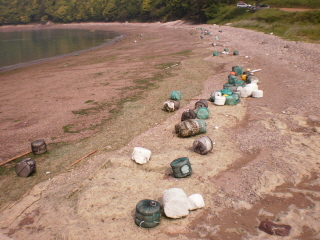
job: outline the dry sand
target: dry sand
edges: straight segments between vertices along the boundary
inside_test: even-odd
[[[37,161],[37,173],[25,180],[14,175],[14,163],[8,164],[0,179],[1,199],[0,233],[13,239],[246,239],[279,239],[258,230],[260,221],[268,219],[273,222],[292,225],[291,235],[280,239],[320,239],[319,129],[320,125],[318,83],[319,79],[320,45],[301,42],[285,41],[273,35],[224,26],[208,25],[191,25],[178,21],[164,24],[158,23],[147,24],[121,23],[72,24],[60,26],[121,31],[126,34],[126,38],[112,45],[80,54],[46,62],[1,74],[1,162],[28,150],[31,141],[42,138],[49,144],[48,153],[41,156],[33,156]],[[264,98],[245,98],[235,106],[216,106],[209,102],[210,116],[206,133],[215,143],[213,151],[207,155],[199,155],[192,151],[192,142],[200,136],[179,139],[174,132],[174,125],[179,122],[183,111],[188,108],[194,108],[195,99],[208,99],[211,92],[222,88],[232,67],[237,65],[252,69],[263,69],[255,74],[260,79],[259,88],[264,91]],[[151,229],[138,228],[134,223],[135,204],[142,199],[152,199],[161,201],[163,191],[175,187],[182,188],[187,194],[200,193],[204,198],[206,206],[189,214],[186,218],[174,220],[162,216],[160,225]],[[185,156],[189,157],[193,170],[192,176],[184,179],[173,178],[169,163],[173,160]],[[172,90],[180,90],[183,95],[180,109],[173,113],[162,112],[161,108]],[[135,146],[145,147],[152,151],[151,161],[144,165],[138,165],[129,159]],[[225,48],[240,50],[240,55],[222,54],[216,58],[211,55],[214,50],[221,52]],[[71,168],[70,163],[96,149],[100,151]],[[71,112],[90,108],[87,115],[78,115]],[[88,107],[88,100],[94,100],[99,109]],[[207,29],[213,35],[202,35],[200,28]],[[74,133],[64,132],[62,126],[69,126]],[[119,108],[119,101],[124,98],[128,100]]]

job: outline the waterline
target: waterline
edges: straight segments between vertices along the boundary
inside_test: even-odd
[[[6,32],[0,32],[0,71],[4,71],[18,68],[70,55],[76,55],[82,52],[95,49],[118,41],[124,37],[122,33],[99,30],[77,29],[37,29],[37,30]]]

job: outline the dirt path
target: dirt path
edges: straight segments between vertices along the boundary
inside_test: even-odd
[[[315,87],[318,81],[320,58],[318,45],[299,42],[284,41],[272,35],[224,26],[208,25],[187,25],[180,22],[164,24],[102,24],[70,25],[80,27],[117,29],[127,34],[127,38],[114,45],[78,56],[60,59],[1,75],[1,84],[8,87],[4,93],[9,93],[1,107],[6,120],[1,123],[1,128],[15,131],[15,119],[30,118],[30,128],[22,127],[11,136],[9,131],[0,137],[13,141],[3,149],[11,149],[15,143],[20,143],[6,157],[23,150],[23,143],[44,135],[49,136],[46,140],[51,143],[48,154],[37,158],[39,166],[35,175],[27,180],[15,177],[10,164],[1,179],[0,186],[7,196],[2,198],[0,222],[1,232],[12,239],[237,239],[277,239],[257,229],[260,221],[265,219],[292,226],[290,236],[281,239],[320,239],[319,211],[320,193],[319,170],[319,139],[320,117],[317,99],[319,94]],[[210,117],[207,121],[207,134],[215,143],[213,152],[207,155],[199,155],[193,152],[191,146],[196,137],[188,138],[178,138],[173,131],[184,109],[193,108],[196,101],[187,99],[208,99],[211,92],[222,87],[232,66],[236,65],[253,69],[263,69],[255,75],[260,79],[259,88],[264,91],[264,97],[259,99],[249,98],[234,106],[219,107],[209,103]],[[206,207],[190,213],[186,218],[174,220],[162,216],[160,226],[150,229],[138,228],[133,222],[136,202],[147,198],[161,201],[163,191],[174,187],[182,188],[187,194],[200,193],[204,198]],[[180,179],[172,177],[169,164],[172,160],[188,155],[194,172],[190,178]],[[160,110],[172,90],[180,90],[183,95],[180,109],[172,114]],[[145,147],[152,151],[151,161],[144,165],[138,165],[129,159],[135,146]],[[86,100],[94,100],[102,110],[79,117],[71,111],[86,109]],[[29,91],[23,91],[24,85],[17,91],[22,78],[34,81],[31,86],[39,85],[29,97],[19,101],[16,96],[28,96]],[[73,168],[68,167],[74,160],[97,148],[98,153]],[[211,53],[216,50],[221,53],[224,48],[241,51],[239,56],[224,54],[214,58]],[[36,107],[31,114],[15,115],[34,103]],[[80,132],[67,133],[61,127],[69,124]],[[207,29],[213,35],[201,35],[201,28]],[[100,127],[91,129],[86,125],[94,122]],[[21,106],[18,111],[9,112],[12,106]],[[115,115],[106,113],[113,109],[119,109]],[[121,106],[116,102],[126,97],[126,101]],[[34,188],[35,178],[42,179]],[[15,188],[26,185],[19,193]],[[99,126],[104,117],[106,122]],[[80,142],[76,139],[87,137]],[[57,99],[60,104],[52,104]],[[68,144],[59,143],[68,140]]]
[[[296,8],[279,8],[280,10],[288,12],[298,12],[311,11],[316,9],[310,9]]]

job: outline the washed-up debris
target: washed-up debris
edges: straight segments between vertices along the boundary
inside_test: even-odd
[[[208,137],[206,136],[204,136],[199,138],[193,142],[193,148],[194,152],[198,153],[202,155],[206,155],[207,154],[213,150],[213,144],[212,140]]]
[[[172,167],[173,173],[175,178],[183,178],[191,175],[192,174],[192,170],[190,162],[188,157],[184,157],[176,159],[170,163],[171,169]]]
[[[189,196],[188,197],[188,201],[189,199],[190,206],[189,210],[195,210],[201,208],[203,208],[205,205],[204,200],[201,194],[193,194]]]
[[[214,104],[219,106],[223,106],[224,105],[226,101],[226,97],[224,96],[222,96],[221,92],[217,92],[219,91],[215,92],[214,100]]]
[[[164,208],[164,212],[167,217],[176,219],[186,217],[189,213],[189,209],[190,211],[202,208],[205,206],[204,200],[201,194],[198,193],[190,195],[188,198],[186,194],[181,188],[172,188],[164,191],[163,196]]]
[[[234,50],[233,55],[239,55],[239,51],[238,50]]]
[[[170,99],[173,100],[181,100],[181,95],[182,95],[180,91],[172,91],[170,94]]]
[[[36,169],[36,163],[34,159],[30,158],[26,158],[16,164],[15,169],[17,175],[21,177],[27,177],[31,175]]]
[[[182,113],[181,117],[181,121],[183,121],[191,119],[196,119],[196,114],[194,110],[190,109],[187,109]]]
[[[192,136],[204,133],[206,133],[206,127],[207,125],[205,120],[201,119],[190,119],[181,122],[175,125],[175,131],[178,137],[182,137],[183,138]]]
[[[99,150],[95,150],[93,151],[81,158],[71,164],[71,166],[75,165],[76,164],[87,157],[98,151]]]
[[[201,107],[197,109],[196,114],[197,118],[202,119],[208,119],[209,117],[209,113],[210,115],[209,109],[206,107]]]
[[[267,220],[263,221],[262,221],[259,226],[259,229],[271,235],[283,236],[287,236],[289,235],[292,228],[290,225],[279,225]]]
[[[160,223],[161,207],[159,202],[152,200],[146,199],[138,202],[136,206],[135,221],[136,225],[140,227],[148,228],[152,228],[156,226]]]
[[[207,100],[203,99],[198,100],[195,104],[195,109],[202,108],[200,107],[204,107],[208,108],[208,104]]]
[[[135,162],[139,164],[143,164],[147,163],[150,159],[151,155],[151,151],[145,148],[139,147],[134,147],[134,148],[131,159],[135,161]]]
[[[164,191],[163,196],[164,208],[164,212],[167,217],[176,219],[179,218],[186,217],[189,213],[190,204],[188,200],[187,196],[184,191],[180,188],[172,188]]]
[[[31,144],[32,152],[36,155],[42,154],[46,152],[47,151],[47,147],[45,142],[42,138],[41,140],[37,140],[32,142]]]
[[[262,98],[263,96],[263,91],[261,90],[254,90],[252,93],[252,97],[255,98]]]
[[[173,100],[169,101],[164,102],[163,106],[163,110],[169,112],[173,112],[179,109],[180,105],[181,104],[177,101]]]

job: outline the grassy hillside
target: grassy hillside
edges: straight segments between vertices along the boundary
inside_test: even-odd
[[[240,9],[233,6],[226,6],[220,9],[213,20],[209,20],[208,23],[224,24],[231,21],[235,27],[246,28],[275,34],[284,38],[294,40],[300,40],[320,43],[320,10],[313,10],[302,12],[285,12],[273,7],[269,9],[255,11],[244,9]],[[271,2],[280,2],[275,0],[271,0],[267,1],[264,1],[265,4]],[[302,2],[307,2],[307,0],[298,0]],[[290,0],[292,3],[294,0]],[[287,5],[282,7],[288,7]],[[307,8],[304,4],[303,6]]]
[[[284,8],[307,8],[311,9],[320,8],[320,1],[318,0],[264,0],[263,3],[266,4],[267,4],[273,7]]]

